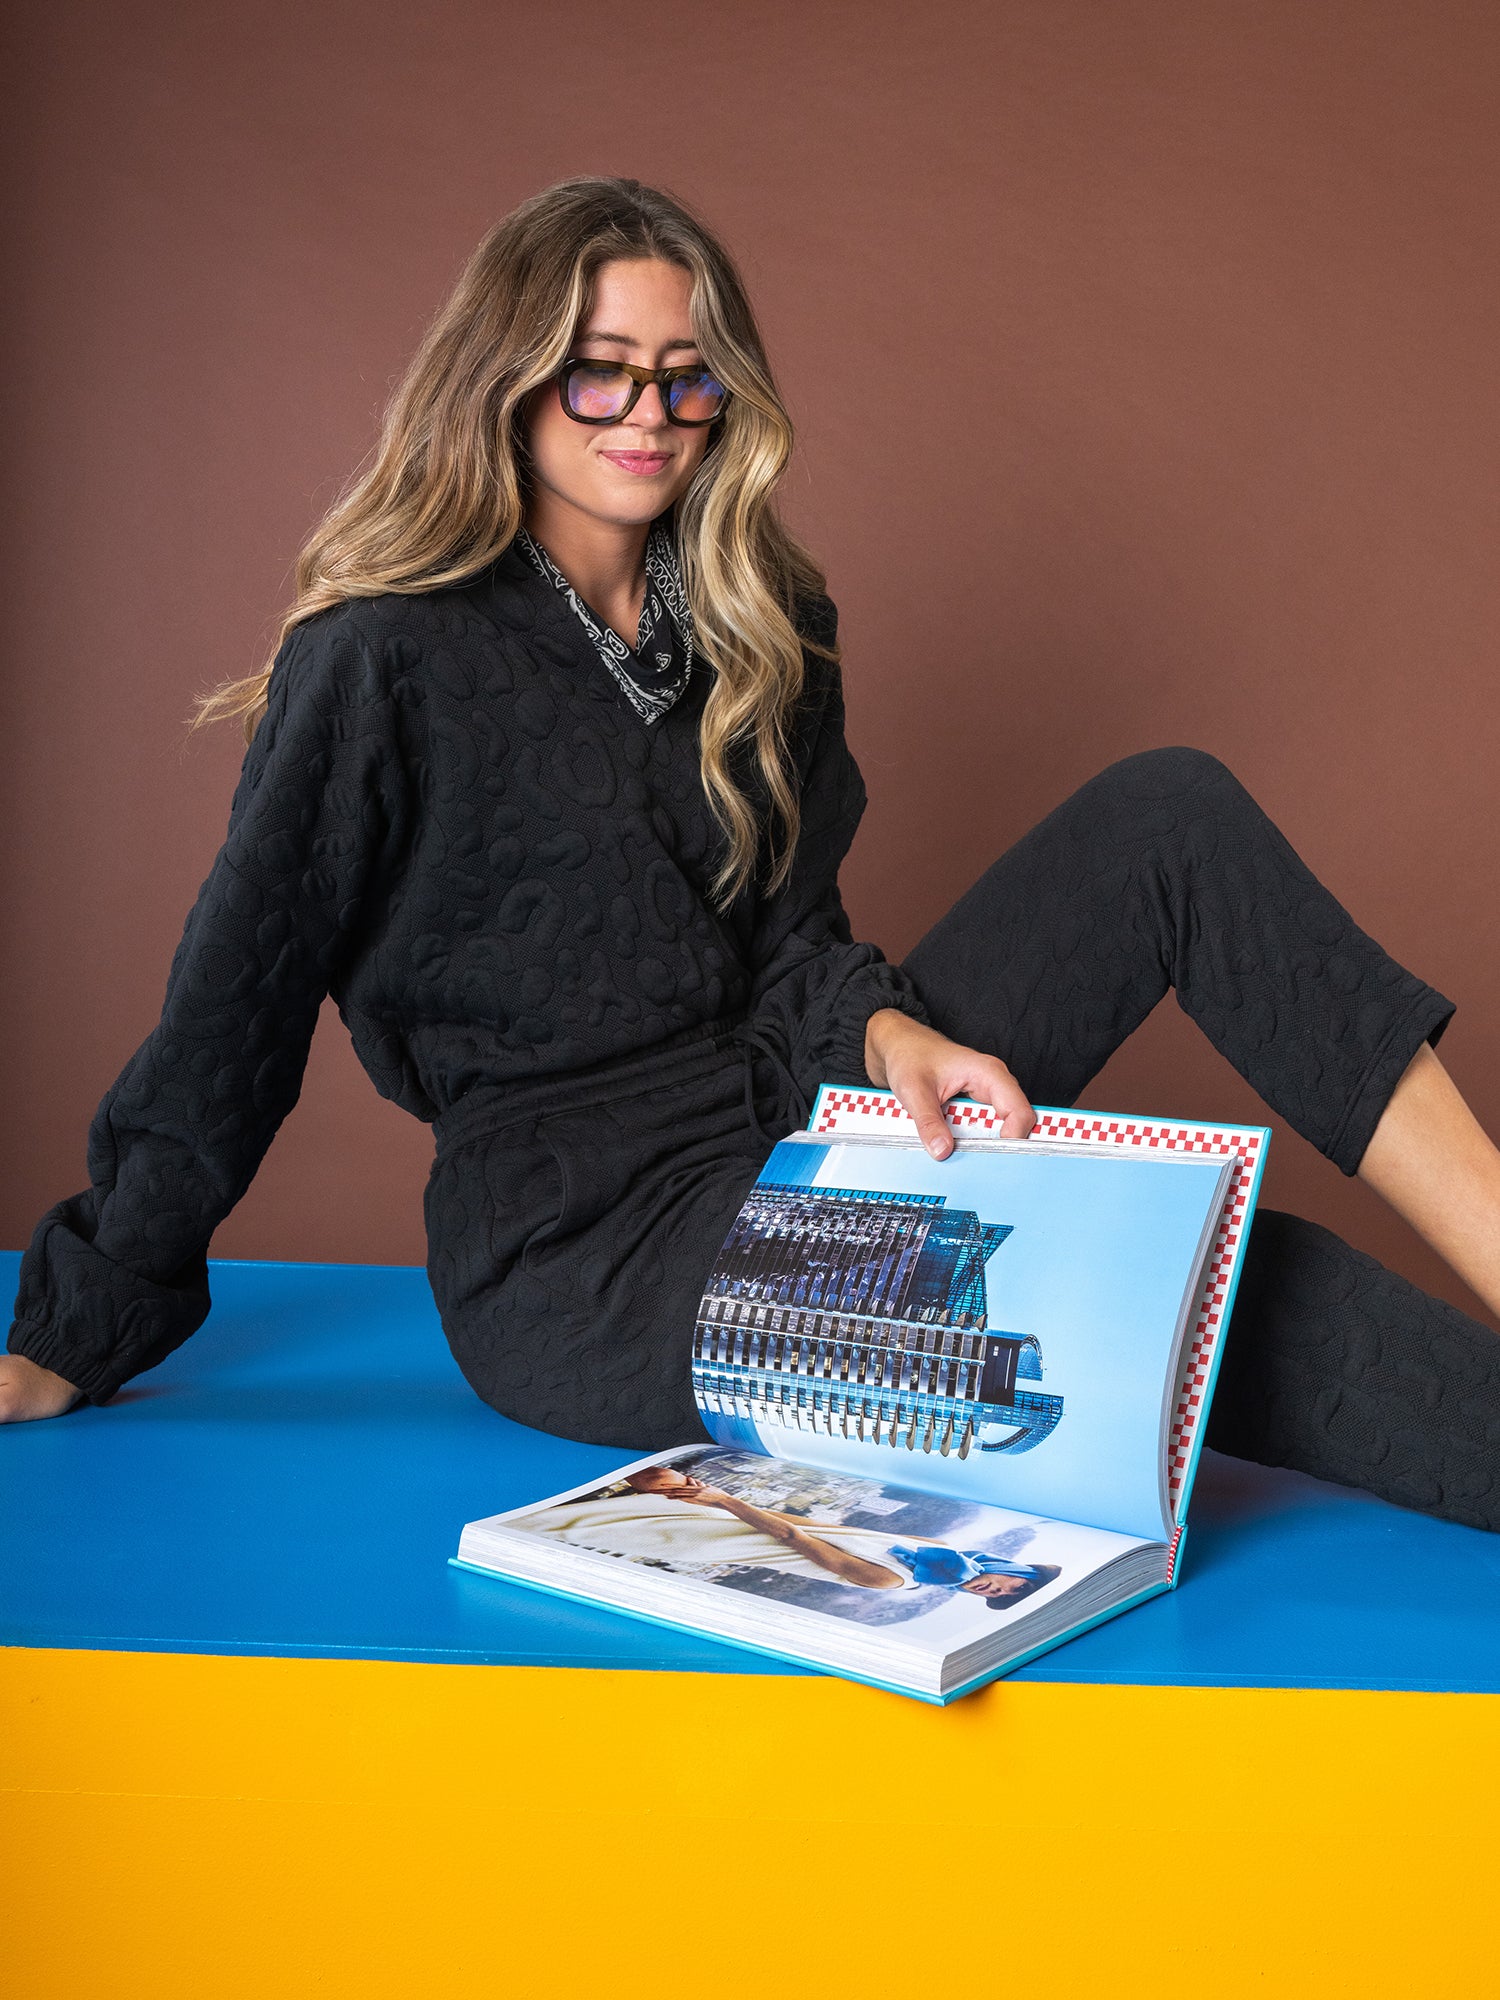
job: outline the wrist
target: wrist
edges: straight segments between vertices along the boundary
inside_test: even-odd
[[[895,1008],[883,1008],[873,1012],[866,1023],[864,1057],[865,1072],[876,1087],[889,1087],[887,1055],[895,1037],[908,1027],[915,1025],[907,1015]]]

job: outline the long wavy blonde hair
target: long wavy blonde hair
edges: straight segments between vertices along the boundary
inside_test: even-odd
[[[785,882],[799,826],[799,799],[789,751],[789,724],[804,682],[803,643],[792,623],[796,599],[822,590],[823,573],[778,520],[773,495],[791,454],[793,436],[742,281],[724,246],[678,200],[631,179],[580,178],[556,184],[520,206],[486,235],[436,317],[389,405],[374,456],[313,533],[296,561],[296,593],[276,640],[321,611],[352,598],[436,590],[459,582],[496,561],[521,528],[526,499],[525,402],[561,365],[589,307],[595,273],[609,259],[660,258],[690,274],[693,331],[705,361],[732,394],[709,450],[676,509],[676,532],[698,647],[713,675],[699,730],[705,792],[727,841],[713,893],[726,904],[759,875],[770,892]],[[198,703],[197,722],[242,716],[248,739],[265,713],[270,663],[259,672],[217,688]]]

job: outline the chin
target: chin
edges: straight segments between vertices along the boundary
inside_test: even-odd
[[[641,485],[624,494],[613,492],[600,498],[592,510],[601,518],[617,525],[638,525],[652,521],[676,501],[679,492],[668,485],[653,491]]]

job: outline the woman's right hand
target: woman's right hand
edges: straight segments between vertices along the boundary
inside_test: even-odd
[[[42,1419],[63,1414],[79,1400],[80,1390],[59,1375],[19,1355],[0,1353],[0,1423]]]

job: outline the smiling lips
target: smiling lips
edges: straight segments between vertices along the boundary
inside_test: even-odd
[[[652,476],[662,471],[669,462],[671,454],[663,452],[628,451],[604,451],[600,455],[633,476]]]

